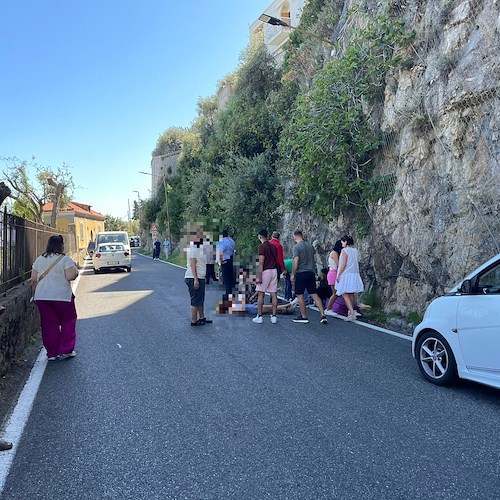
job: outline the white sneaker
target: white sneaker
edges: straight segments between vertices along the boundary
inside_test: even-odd
[[[271,315],[271,323],[276,324],[277,322],[277,316],[275,315]]]
[[[252,319],[253,322],[258,324],[262,324],[263,322],[262,316],[257,315],[257,316]]]
[[[354,321],[356,320],[356,316],[354,315],[352,315],[348,314],[348,315],[345,319],[345,321]]]
[[[355,317],[361,317],[362,316],[360,312],[356,311],[355,313]]]
[[[76,356],[76,352],[74,351],[69,352],[71,353],[62,354],[58,356],[60,360],[69,359]]]
[[[290,302],[290,306],[294,308],[298,305],[298,299],[297,297]]]

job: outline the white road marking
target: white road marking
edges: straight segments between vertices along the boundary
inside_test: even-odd
[[[47,359],[46,350],[42,348],[32,369],[29,377],[21,393],[14,409],[8,420],[2,440],[13,442],[14,446],[11,450],[1,452],[0,469],[0,497],[1,497],[4,487],[25,427],[27,422],[48,362]],[[86,267],[85,265],[80,269],[79,274],[72,284],[73,293],[75,293],[79,283],[82,274]]]
[[[390,335],[407,340],[412,341],[412,337],[398,332],[393,331],[374,325],[357,320],[351,321],[350,322],[367,328],[375,330]],[[310,305],[306,307],[319,312],[318,308],[314,306]],[[345,322],[347,322],[341,317],[336,318]]]
[[[122,346],[122,345],[118,343],[117,345],[119,349],[120,348],[121,350]]]
[[[162,260],[158,260],[158,262],[162,262],[160,263],[171,265],[171,266],[186,270],[186,268],[185,266],[181,266],[173,263]],[[135,254],[138,255],[139,255],[145,258],[152,259],[152,257],[150,256],[139,253]]]

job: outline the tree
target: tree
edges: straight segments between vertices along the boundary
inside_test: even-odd
[[[105,215],[105,219],[104,223],[105,231],[127,231],[128,229],[128,223],[125,221],[117,217],[115,217],[111,215]]]
[[[153,156],[157,156],[164,155],[178,151],[181,149],[184,136],[186,133],[186,129],[179,127],[171,127],[164,132],[164,133],[160,135],[157,141],[156,146],[153,152]]]
[[[42,167],[35,162],[33,157],[30,162],[20,160],[16,158],[1,158],[7,168],[2,172],[11,191],[9,197],[14,200],[14,214],[42,224],[43,206],[49,201],[53,202],[57,212],[52,214],[51,225],[55,227],[58,207],[68,203],[74,189],[74,182],[68,166],[64,164],[56,170],[50,167]]]

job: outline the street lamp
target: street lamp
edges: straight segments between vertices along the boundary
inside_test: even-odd
[[[278,18],[271,16],[267,14],[263,13],[259,18],[261,22],[275,26],[280,26],[292,29],[323,42],[328,44],[332,46],[336,45],[330,40],[326,38],[320,36],[308,31],[293,26]]]
[[[165,193],[165,197],[167,213],[167,222],[170,245],[172,245],[171,231],[170,224],[169,212],[168,195],[168,191],[167,187],[166,176],[164,175],[161,177],[163,178]],[[140,174],[149,175],[153,177],[160,177],[149,172],[139,171]]]

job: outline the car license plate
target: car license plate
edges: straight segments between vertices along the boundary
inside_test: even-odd
[[[109,261],[108,260],[107,265],[118,265],[119,263],[119,261]]]

